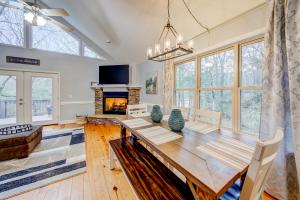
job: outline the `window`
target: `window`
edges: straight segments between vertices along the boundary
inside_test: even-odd
[[[45,24],[47,25],[41,26],[33,26],[32,31],[32,47],[38,49],[52,51],[60,53],[64,53],[76,55],[80,55],[79,50],[80,42],[68,33],[64,31],[60,28],[50,23]]]
[[[231,49],[217,53],[200,58],[200,100],[200,109],[221,112],[222,114],[222,126],[228,128],[232,128],[232,96],[233,82],[234,60],[234,51]]]
[[[196,65],[194,60],[190,61],[176,65],[175,67],[176,77],[175,96],[176,106],[181,107],[185,107],[193,109],[194,107],[194,97],[196,86]]]
[[[3,7],[0,6],[0,43],[10,45],[20,46],[24,46],[24,18],[23,11],[16,9],[11,8]]]
[[[86,46],[84,46],[84,56],[87,57],[101,59],[101,57],[96,53],[92,50]]]
[[[193,109],[216,111],[222,113],[222,127],[245,133],[257,134],[260,127],[261,104],[262,64],[264,43],[261,39],[256,40],[244,43],[237,43],[226,49],[198,56],[198,64],[195,63],[196,58],[187,62],[175,64],[175,95],[176,105],[182,107],[189,107]],[[197,96],[199,98],[193,98]]]
[[[261,96],[262,71],[262,63],[264,42],[256,42],[254,43],[246,44],[241,46],[240,51],[241,51],[240,78],[239,94],[240,96],[240,130],[244,132],[256,133],[259,131],[260,123]]]

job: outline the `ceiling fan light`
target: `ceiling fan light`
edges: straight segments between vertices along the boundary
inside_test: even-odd
[[[33,22],[34,14],[30,12],[27,12],[24,14],[24,18],[27,22],[32,23]]]
[[[44,17],[38,16],[37,16],[36,20],[37,26],[44,26],[47,22],[47,21]]]

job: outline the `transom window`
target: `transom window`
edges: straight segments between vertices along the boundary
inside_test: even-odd
[[[11,8],[3,7],[0,6],[0,43],[8,45],[23,46],[24,46],[24,15],[23,11],[16,9]]]
[[[76,39],[68,33],[64,31],[60,28],[50,23],[45,24],[47,25],[41,26],[33,26],[32,31],[32,47],[38,49],[52,51],[62,53],[66,53],[75,55],[79,55],[79,40]]]
[[[60,53],[83,56],[92,58],[103,59],[102,57],[88,46],[84,45],[84,42],[77,38],[71,33],[66,32],[57,26],[51,23],[47,23],[43,26],[33,26],[29,23],[25,25],[24,15],[24,11],[17,9],[9,8],[0,6],[0,44],[24,47],[28,48],[32,48]],[[0,2],[6,3],[6,0],[0,0]],[[11,5],[15,2],[10,2]]]
[[[198,56],[199,63],[196,67],[196,57],[186,62],[175,64],[175,101],[177,106],[221,112],[222,114],[222,127],[231,129],[235,131],[257,134],[259,130],[260,124],[261,90],[262,74],[262,66],[263,50],[264,44],[262,40],[257,40],[240,44],[235,44],[231,47],[226,49],[208,54]],[[237,55],[240,58],[236,59]]]
[[[87,57],[101,59],[101,57],[94,51],[90,48],[86,46],[84,46],[84,56]]]

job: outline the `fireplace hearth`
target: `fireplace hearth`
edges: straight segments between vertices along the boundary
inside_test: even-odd
[[[128,102],[128,92],[103,92],[103,114],[114,114],[125,115],[126,113],[127,106]]]

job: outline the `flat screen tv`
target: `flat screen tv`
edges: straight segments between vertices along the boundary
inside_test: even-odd
[[[110,65],[106,66],[99,66],[99,84],[128,84],[129,82],[129,65]]]

